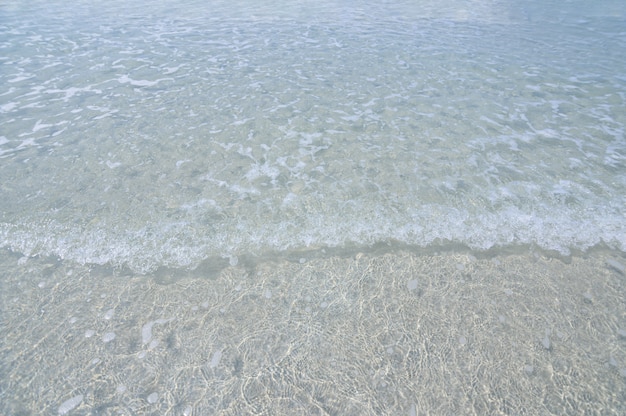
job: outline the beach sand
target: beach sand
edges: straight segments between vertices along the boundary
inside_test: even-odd
[[[626,414],[626,277],[620,267],[626,263],[623,253],[597,251],[563,260],[535,253],[475,257],[466,252],[420,253],[405,251],[286,261],[268,261],[212,271],[201,269],[191,272],[161,271],[155,275],[139,276],[105,268],[73,265],[53,259],[26,258],[4,251],[0,252],[0,413],[7,415],[33,414],[276,415],[462,415]]]

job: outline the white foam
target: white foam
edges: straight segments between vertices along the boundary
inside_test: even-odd
[[[578,31],[563,25],[560,39],[550,39],[550,54],[535,46],[546,44],[545,33],[522,21],[504,27],[487,24],[509,15],[483,5],[487,14],[433,1],[397,4],[393,17],[386,8],[367,4],[359,20],[344,24],[330,2],[324,2],[328,16],[311,15],[312,24],[322,23],[329,31],[308,31],[291,20],[266,16],[232,19],[163,20],[156,14],[144,18],[141,34],[128,33],[124,42],[104,32],[98,50],[83,49],[73,33],[51,31],[37,42],[37,55],[15,53],[22,46],[9,39],[5,66],[16,72],[0,75],[6,85],[0,110],[11,116],[2,121],[0,175],[12,178],[3,188],[0,245],[28,255],[53,255],[71,261],[127,267],[142,274],[165,267],[193,268],[206,259],[218,257],[237,267],[246,254],[397,242],[417,246],[462,245],[481,250],[506,246],[529,245],[565,253],[598,245],[624,250],[626,179],[620,173],[625,161],[623,103],[626,80],[613,55],[592,46],[601,43],[613,51],[625,48],[619,32]],[[177,44],[175,59],[154,49],[154,39],[167,47]],[[180,33],[195,34],[203,44],[179,42]],[[152,341],[152,324],[141,330],[145,345]],[[574,59],[572,44],[587,54],[585,62]],[[259,22],[271,22],[272,37]],[[514,54],[504,46],[516,40]],[[129,21],[119,16],[120,28]]]

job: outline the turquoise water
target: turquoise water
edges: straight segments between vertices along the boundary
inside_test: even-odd
[[[426,247],[458,245],[480,250],[528,246],[564,253],[600,246],[626,251],[626,72],[626,18],[620,1],[521,2],[491,1],[343,2],[339,1],[279,2],[261,6],[252,1],[180,2],[156,2],[2,2],[0,12],[0,246],[28,256],[49,255],[71,262],[120,266],[145,274],[160,267],[193,268],[207,259],[224,258],[234,265],[244,256],[370,246],[379,243]]]

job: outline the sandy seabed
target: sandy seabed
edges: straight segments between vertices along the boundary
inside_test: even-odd
[[[626,415],[626,259],[623,253],[597,252],[565,260],[532,253],[477,258],[467,253],[422,254],[405,251],[292,261],[268,261],[245,267],[229,267],[216,272],[160,272],[156,275],[138,276],[97,267],[79,266],[52,259],[24,258],[2,250],[0,260],[0,414],[153,415],[542,415],[553,414]]]

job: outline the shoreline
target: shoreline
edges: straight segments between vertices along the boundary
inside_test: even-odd
[[[46,259],[21,259],[4,251],[0,255],[2,274],[1,308],[2,324],[0,390],[5,393],[0,410],[8,414],[28,413],[79,414],[93,411],[109,414],[251,414],[264,411],[273,414],[539,414],[567,413],[618,414],[626,411],[626,277],[618,266],[626,264],[622,253],[598,250],[563,261],[535,253],[498,255],[481,257],[459,251],[423,254],[400,250],[380,254],[362,253],[344,257],[311,258],[304,261],[265,261],[246,268],[243,263],[203,275],[203,270],[184,275],[171,270],[147,276],[115,274],[103,267],[80,266]]]

